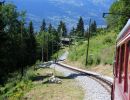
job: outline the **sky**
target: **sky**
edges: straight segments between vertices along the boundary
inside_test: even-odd
[[[21,11],[21,10],[25,10],[27,15],[27,21],[28,21],[32,20],[34,23],[36,28],[38,28],[40,25],[43,19],[47,19],[46,20],[48,24],[51,23],[55,26],[57,26],[59,21],[61,20],[65,21],[69,28],[70,27],[76,26],[77,21],[80,16],[82,16],[84,19],[86,27],[88,24],[88,20],[91,18],[95,20],[96,20],[98,25],[105,25],[105,22],[103,18],[102,17],[102,13],[104,12],[108,12],[109,8],[113,1],[114,0],[6,0],[7,2],[11,2],[15,4],[16,5],[18,10]]]

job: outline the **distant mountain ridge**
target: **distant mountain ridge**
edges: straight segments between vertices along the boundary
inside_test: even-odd
[[[87,27],[89,19],[91,18],[94,20],[96,20],[98,25],[105,25],[105,22],[103,18],[102,17],[102,13],[104,12],[108,12],[109,8],[113,1],[114,0],[8,0],[10,3],[10,1],[16,4],[19,10],[26,10],[27,12],[27,19],[28,23],[31,19],[32,20],[36,29],[38,30],[40,26],[43,19],[45,19],[48,23],[52,23],[53,26],[57,27],[58,24],[60,20],[61,20],[65,21],[69,29],[73,26],[76,26],[76,24],[78,20],[79,17],[82,16],[84,20],[85,24],[86,28]]]

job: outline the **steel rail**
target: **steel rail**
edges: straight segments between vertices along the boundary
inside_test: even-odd
[[[106,84],[110,87],[111,90],[112,88],[113,82],[105,78],[103,78],[105,77],[99,74],[93,73],[92,73],[88,71],[76,68],[68,66],[64,64],[57,62],[56,64],[62,67],[69,69],[73,71],[82,73],[92,77],[95,78],[96,78],[96,79],[94,79],[94,80],[98,81],[96,80],[97,79],[99,80]],[[99,81],[98,82],[102,85]],[[105,88],[106,88],[106,87],[105,86]]]

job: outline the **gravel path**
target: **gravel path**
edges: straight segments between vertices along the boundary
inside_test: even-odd
[[[92,79],[88,76],[86,76],[80,73],[75,72],[65,68],[61,67],[58,65],[53,64],[49,67],[54,68],[56,69],[54,70],[56,70],[63,73],[64,75],[68,77],[73,78],[76,80],[77,80],[77,82],[79,85],[80,86],[84,89],[85,95],[84,100],[111,100],[111,97],[107,90],[105,90],[105,88],[101,86],[98,82]]]
[[[65,60],[67,57],[69,53],[67,50],[61,57],[58,58],[61,60]]]

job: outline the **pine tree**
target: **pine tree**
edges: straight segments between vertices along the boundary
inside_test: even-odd
[[[92,34],[93,36],[97,30],[97,25],[95,20],[91,23],[90,28],[91,30],[90,31]]]
[[[73,27],[70,32],[70,35],[73,36],[75,35],[75,31],[76,31],[74,27]]]
[[[44,18],[43,20],[40,31],[46,31],[46,23]]]
[[[29,34],[34,34],[34,30],[32,20],[29,24]]]
[[[0,81],[1,79],[0,84],[3,83],[4,79],[3,81],[3,76],[7,74],[7,64],[8,66],[7,62],[8,64],[7,59],[8,56],[7,55],[7,49],[8,45],[7,44],[8,40],[8,36],[7,35],[4,31],[5,25],[6,27],[4,20],[3,21],[4,17],[4,13],[2,13],[2,10],[3,8],[1,3],[0,8]]]
[[[28,52],[28,53],[30,57],[29,56],[30,59],[29,64],[34,64],[36,60],[36,42],[34,34],[34,30],[32,20],[29,24],[29,29],[28,27],[29,31],[28,44],[27,42],[28,46],[27,44]]]
[[[0,5],[0,81],[1,79],[0,83],[6,81],[6,77],[8,77],[8,74],[12,72],[17,71],[18,71],[20,68],[23,76],[23,69],[27,66],[32,64],[35,63],[35,55],[36,45],[34,33],[33,23],[31,21],[28,28],[25,27],[25,14],[22,12],[18,12],[15,5],[11,4],[6,4],[4,5]]]
[[[77,25],[76,32],[78,36],[84,36],[84,22],[82,18],[83,17],[80,17]]]
[[[97,25],[95,20],[94,19],[93,26],[94,27],[93,30],[95,33],[97,30]]]
[[[62,36],[67,36],[67,30],[65,22],[61,21],[60,22],[59,26],[58,24],[58,29],[57,30],[61,37]]]
[[[66,25],[63,21],[62,28],[63,34],[61,35],[65,37],[66,35],[67,37],[67,30]]]
[[[62,36],[63,30],[62,31],[63,22],[61,20],[60,22],[57,29],[58,33]]]
[[[48,32],[51,33],[52,31],[52,26],[50,22],[48,29]]]

